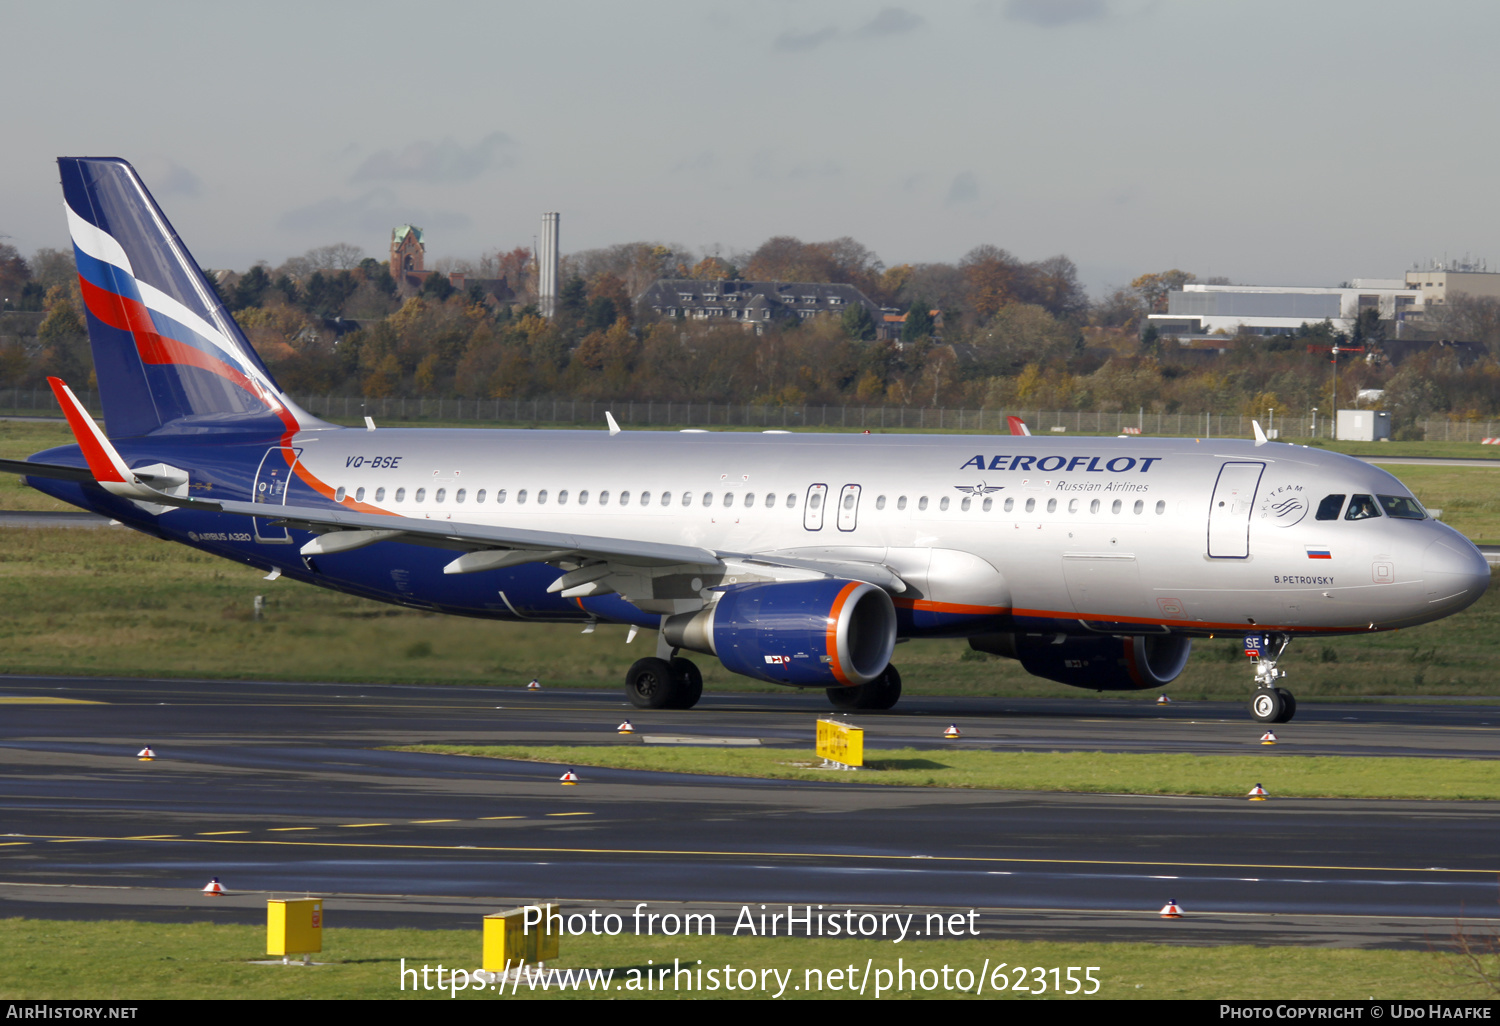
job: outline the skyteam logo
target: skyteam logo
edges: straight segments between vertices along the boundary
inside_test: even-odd
[[[1258,519],[1267,525],[1284,528],[1293,526],[1303,520],[1311,505],[1304,494],[1303,485],[1283,485],[1262,495],[1259,501],[1257,515]]]

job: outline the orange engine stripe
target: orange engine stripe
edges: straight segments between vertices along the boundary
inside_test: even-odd
[[[826,648],[831,660],[830,664],[834,677],[845,687],[853,684],[842,670],[837,643],[837,628],[842,609],[849,597],[861,585],[851,582],[840,591],[829,611],[826,632]]]

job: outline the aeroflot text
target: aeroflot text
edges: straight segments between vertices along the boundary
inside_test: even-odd
[[[1161,457],[1138,458],[1130,456],[1116,456],[1112,458],[1101,456],[1078,456],[1068,457],[1057,455],[1038,457],[1027,455],[993,455],[987,463],[984,455],[980,454],[962,464],[959,469],[998,470],[1053,472],[1057,471],[1072,472],[1080,470],[1091,473],[1125,473],[1133,471],[1140,473],[1150,472],[1151,465],[1165,458]]]

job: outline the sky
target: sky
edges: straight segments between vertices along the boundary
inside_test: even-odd
[[[429,263],[533,244],[543,211],[560,211],[562,252],[642,240],[742,252],[777,234],[815,241],[852,235],[889,264],[958,260],[976,244],[996,244],[1029,261],[1066,253],[1095,297],[1143,272],[1177,268],[1248,284],[1336,285],[1352,277],[1398,277],[1419,261],[1470,256],[1499,262],[1496,117],[1500,5],[1484,0],[964,0],[893,5],[875,0],[501,3],[279,2],[232,4],[49,2],[0,4],[0,81],[8,98],[0,154],[0,238],[22,251],[68,246],[54,159],[60,155],[118,155],[132,161],[202,266],[240,269],[343,241],[383,260],[393,226],[413,222],[425,230]]]

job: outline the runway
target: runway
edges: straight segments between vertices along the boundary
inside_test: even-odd
[[[1450,937],[1456,916],[1496,925],[1498,803],[1142,797],[895,788],[845,781],[795,783],[584,768],[580,787],[559,786],[560,766],[379,751],[380,746],[420,742],[637,744],[641,735],[706,737],[809,747],[821,694],[709,695],[692,712],[633,711],[615,693],[556,690],[0,677],[0,834],[0,915],[263,922],[265,896],[312,893],[327,897],[330,919],[347,925],[474,926],[478,915],[531,900],[558,900],[571,909],[677,908],[719,914],[726,930],[742,904],[947,911],[978,909],[980,930],[996,936],[1425,947]],[[947,747],[937,736],[949,721],[961,724],[965,746],[1006,750],[1087,750],[1454,757],[1500,759],[1500,706],[1467,703],[1327,705],[1305,702],[1272,750],[1239,704],[1077,699],[1033,700],[908,698],[894,714],[861,716],[869,747]],[[1189,919],[1165,924],[1155,913],[1170,898],[1187,908]],[[234,893],[218,900],[197,892],[214,875]],[[640,733],[624,740],[613,729],[628,713]],[[140,763],[134,753],[149,742],[160,758]]]

